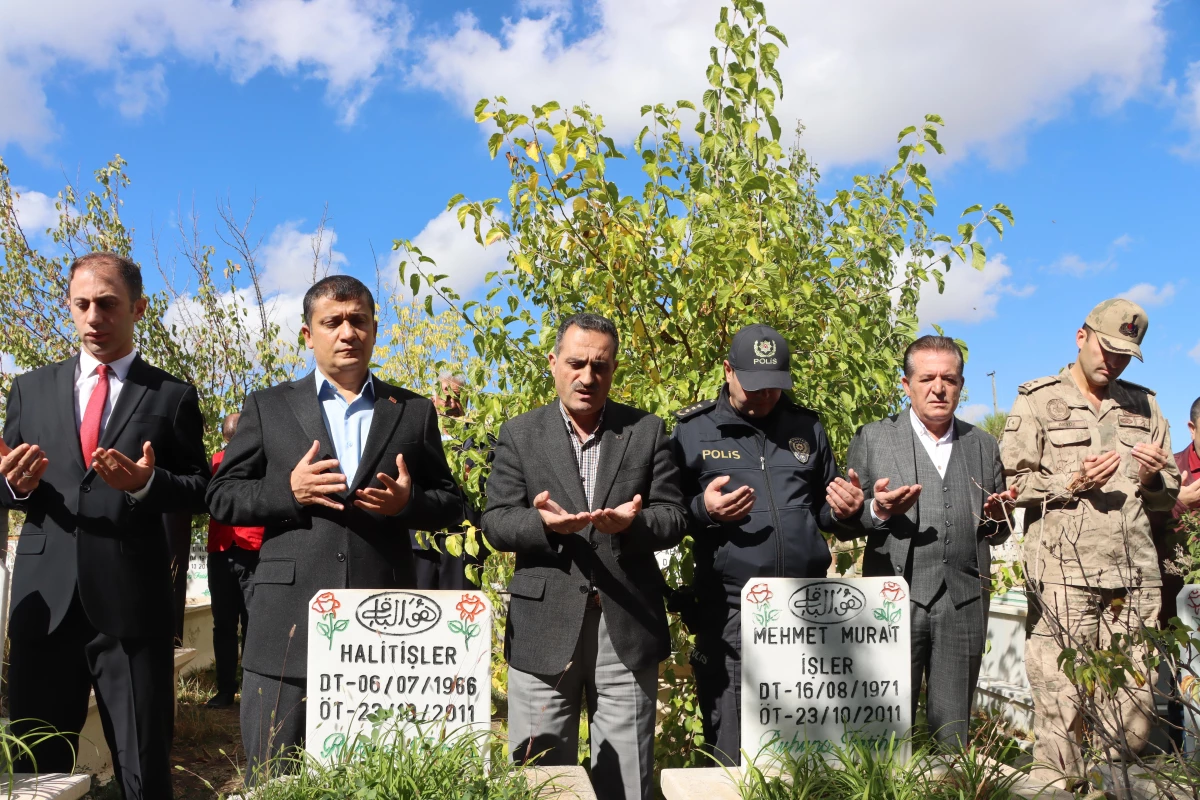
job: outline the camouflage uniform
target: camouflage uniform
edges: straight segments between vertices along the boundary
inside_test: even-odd
[[[1156,623],[1160,602],[1161,577],[1147,511],[1171,509],[1179,490],[1180,474],[1172,460],[1160,473],[1160,486],[1151,490],[1139,484],[1139,464],[1130,453],[1137,443],[1153,443],[1171,453],[1169,429],[1151,390],[1123,381],[1114,381],[1098,411],[1085,400],[1067,366],[1059,374],[1022,384],[1007,423],[1000,447],[1009,486],[1018,488],[1017,506],[1026,508],[1025,566],[1030,604],[1024,662],[1034,698],[1035,763],[1050,766],[1034,772],[1047,782],[1061,775],[1080,776],[1080,693],[1057,665],[1063,647],[1109,649],[1113,636]],[[1140,689],[1132,683],[1109,704],[1097,699],[1103,721],[1091,721],[1116,734],[1135,752],[1143,746],[1154,715],[1149,681]],[[1120,466],[1103,487],[1082,486],[1076,477],[1084,458],[1113,450],[1120,454]],[[1128,305],[1143,317],[1132,353],[1140,358],[1139,344],[1144,333],[1144,313],[1135,304],[1119,301],[1129,316]],[[1088,323],[1098,332],[1107,316],[1102,313],[1113,300],[1089,314]],[[1134,663],[1141,666],[1143,653],[1134,651]],[[1101,345],[1109,349],[1109,337],[1101,337]]]

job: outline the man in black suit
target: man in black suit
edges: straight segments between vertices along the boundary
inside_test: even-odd
[[[483,517],[484,534],[495,550],[516,552],[504,651],[509,664],[509,751],[517,763],[538,754],[542,765],[576,765],[581,694],[587,695],[593,785],[600,800],[649,800],[653,793],[653,743],[658,663],[671,654],[663,596],[665,584],[653,553],[680,543],[687,525],[679,479],[662,419],[607,399],[617,364],[618,334],[611,320],[585,312],[562,321],[550,362],[559,400],[503,423],[487,485],[488,504]]]
[[[124,256],[93,252],[74,261],[68,274],[70,311],[81,341],[79,355],[16,377],[8,401],[0,470],[7,485],[0,487],[0,504],[26,512],[17,548],[10,623],[9,708],[18,735],[43,721],[66,734],[33,748],[37,772],[71,771],[79,735],[87,716],[89,690],[95,689],[105,737],[113,756],[115,776],[126,798],[158,799],[172,797],[169,762],[174,704],[170,559],[163,524],[164,512],[202,513],[209,474],[202,441],[203,423],[195,388],[144,362],[134,349],[134,327],[146,309],[139,267]],[[34,767],[22,759],[17,771]]]
[[[316,370],[303,378],[248,395],[237,430],[209,487],[208,502],[212,517],[225,524],[266,526],[249,611],[250,621],[243,657],[241,724],[250,786],[268,775],[262,766],[271,756],[303,746],[309,602],[318,591],[337,588],[414,589],[416,581],[408,528],[436,531],[461,519],[463,505],[444,456],[434,408],[430,400],[377,379],[368,371],[377,331],[374,301],[368,288],[355,278],[335,274],[314,284],[305,295],[302,333],[315,358]]]

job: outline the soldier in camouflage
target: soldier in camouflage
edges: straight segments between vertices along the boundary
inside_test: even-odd
[[[1026,509],[1025,569],[1030,606],[1024,662],[1034,698],[1035,780],[1069,787],[1081,782],[1082,691],[1074,687],[1057,663],[1062,650],[1109,649],[1115,636],[1156,624],[1160,601],[1161,577],[1147,511],[1172,509],[1180,486],[1180,474],[1171,455],[1169,429],[1151,390],[1117,379],[1133,357],[1142,358],[1140,347],[1149,323],[1144,309],[1130,301],[1113,298],[1095,307],[1077,333],[1078,359],[1058,374],[1022,384],[1006,425],[1000,448],[1008,485],[1017,490],[1016,505]],[[1095,694],[1101,718],[1092,721],[1118,759],[1142,749],[1152,724],[1153,706],[1150,681],[1139,687],[1132,680],[1110,702]],[[1140,666],[1144,653],[1134,649],[1134,664]]]

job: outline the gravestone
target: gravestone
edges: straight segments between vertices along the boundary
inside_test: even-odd
[[[400,726],[405,736],[420,734],[435,739],[477,734],[490,730],[491,688],[490,669],[492,610],[484,593],[476,591],[395,591],[339,589],[320,592],[311,599],[309,615],[306,738],[308,753],[324,761],[339,757],[362,737],[370,739],[377,711],[393,712],[387,727]]]
[[[207,543],[205,538],[193,538],[190,546],[186,596],[190,601],[205,600],[210,600],[210,594],[208,582],[208,576]]]
[[[825,579],[766,578],[748,583],[742,593],[742,749],[756,762],[767,763],[785,753],[830,755],[835,749],[859,742],[885,747],[891,735],[904,736],[912,726],[908,585],[902,578],[873,578]]]
[[[1195,648],[1190,648],[1182,657],[1182,668],[1179,683],[1179,692],[1192,708],[1200,707],[1200,655]],[[1190,584],[1184,586],[1177,597],[1177,615],[1184,624],[1193,630],[1193,639],[1200,635],[1200,584]],[[1194,755],[1200,752],[1200,717],[1185,705],[1184,717],[1185,739],[1185,752]]]

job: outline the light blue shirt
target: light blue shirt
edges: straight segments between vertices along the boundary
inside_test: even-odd
[[[332,438],[332,442],[343,474],[347,476],[347,486],[353,484],[372,423],[374,400],[373,380],[369,372],[361,392],[352,402],[347,402],[338,389],[317,369],[315,373],[318,396],[326,426]]]

